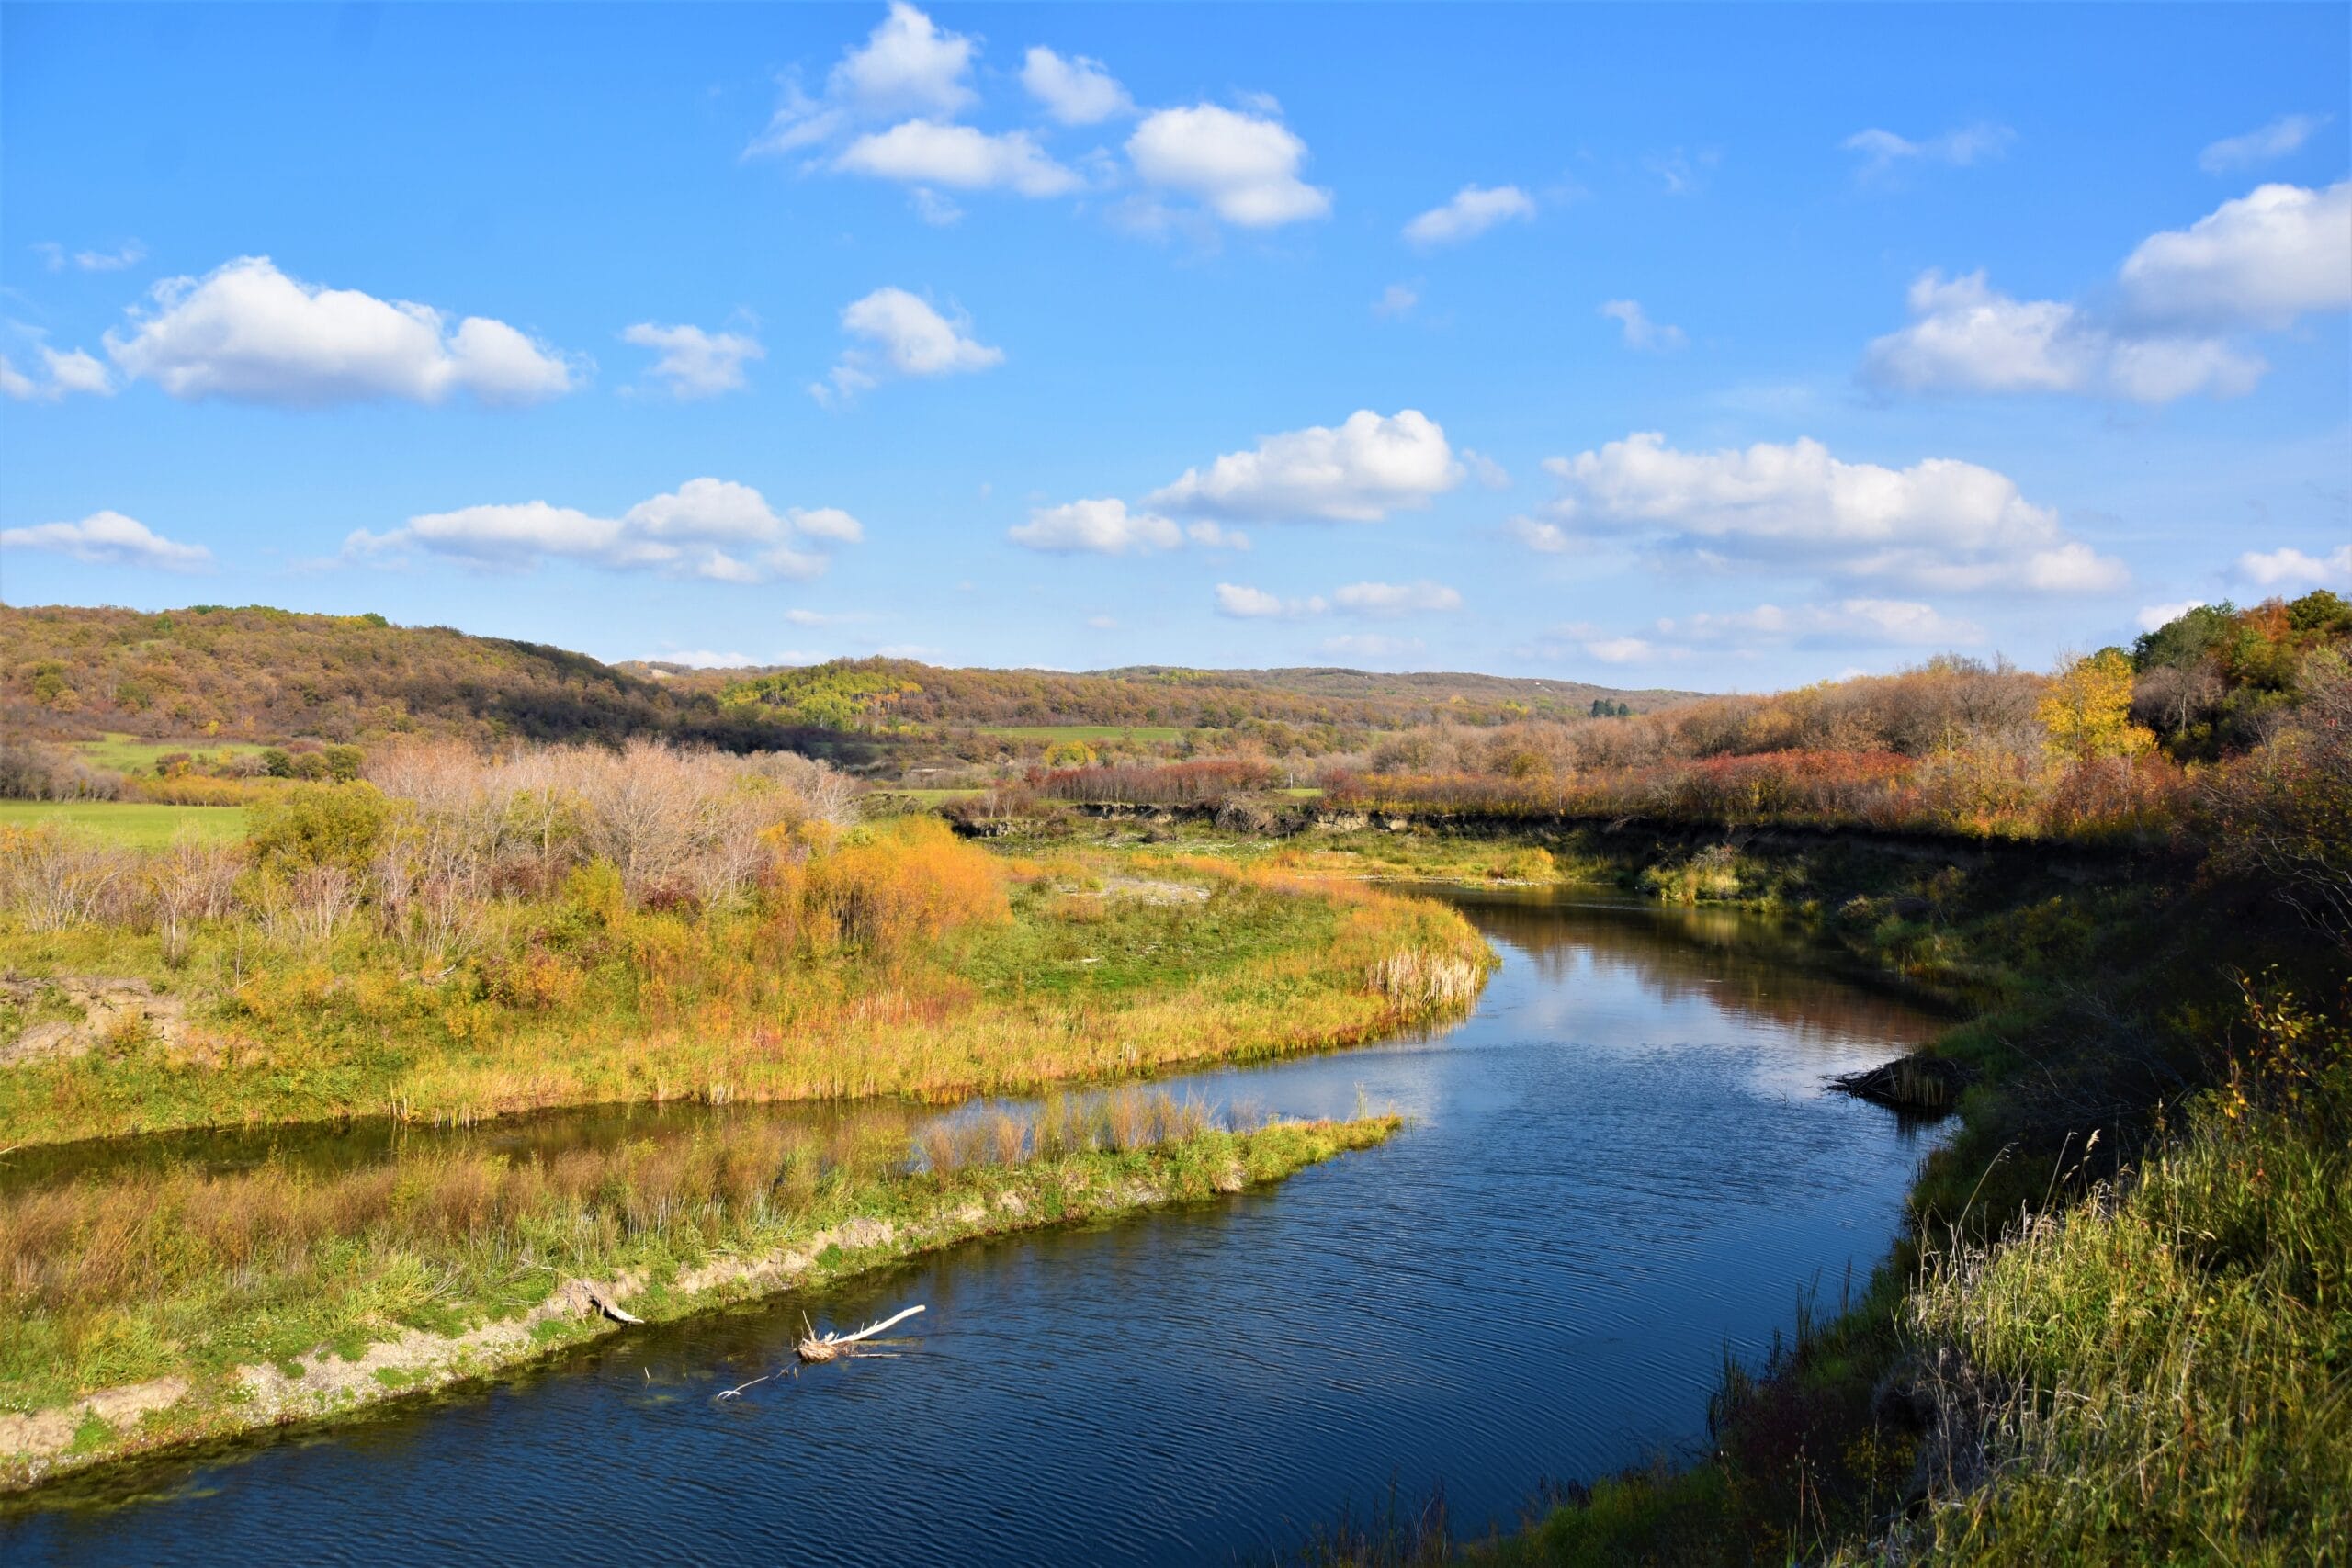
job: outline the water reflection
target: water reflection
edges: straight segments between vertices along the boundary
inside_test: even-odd
[[[606,1342],[524,1375],[298,1443],[249,1444],[55,1494],[0,1526],[0,1554],[12,1562],[208,1562],[227,1544],[254,1562],[647,1555],[763,1562],[1213,1562],[1282,1540],[1396,1481],[1410,1494],[1442,1478],[1458,1519],[1509,1518],[1541,1477],[1595,1472],[1698,1436],[1711,1375],[1726,1343],[1751,1352],[1791,1317],[1798,1291],[1863,1275],[1889,1244],[1919,1145],[1883,1111],[1820,1092],[1822,1076],[1872,1064],[1934,1031],[1934,1021],[1810,964],[1786,932],[1735,916],[1483,893],[1464,901],[1506,960],[1470,1021],[1426,1038],[1170,1080],[1171,1092],[1307,1116],[1393,1103],[1415,1120],[1390,1145],[1307,1171],[1279,1189],[1098,1228],[1044,1233],[963,1248],[841,1287]],[[709,1395],[780,1365],[802,1318],[860,1323],[917,1300],[931,1305],[905,1358],[830,1366],[715,1405]],[[526,1139],[653,1136],[713,1115],[934,1116],[922,1107],[602,1112],[439,1135]],[[107,1509],[54,1506],[119,1495],[126,1486],[165,1495]]]

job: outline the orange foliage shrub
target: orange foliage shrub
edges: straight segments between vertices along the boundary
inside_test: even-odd
[[[910,817],[848,839],[829,852],[814,855],[788,881],[805,918],[838,931],[843,940],[878,950],[895,949],[915,940],[933,939],[955,927],[976,922],[1001,922],[1011,918],[1003,868],[994,856],[958,839],[946,824],[934,818]]]

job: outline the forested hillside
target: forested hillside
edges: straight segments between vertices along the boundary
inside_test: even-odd
[[[1080,673],[1038,670],[950,669],[879,657],[767,671],[680,672],[668,677],[684,689],[713,691],[729,708],[754,708],[795,722],[859,729],[1054,725],[1222,729],[1255,723],[1391,729],[1443,721],[1487,725],[1521,719],[1586,717],[1597,699],[1644,712],[1693,694],[1668,691],[1625,691],[1579,682],[1515,679],[1464,673],[1387,674],[1336,668],[1205,670],[1169,666],[1137,666]]]
[[[103,730],[162,738],[374,739],[412,733],[541,739],[608,739],[673,729],[687,717],[677,697],[652,682],[624,674],[584,656],[545,646],[471,636],[447,627],[397,627],[379,616],[301,615],[266,607],[201,606],[152,615],[116,608],[0,607],[0,650],[5,650],[5,700],[11,728],[40,735],[69,736]]]
[[[889,739],[911,742],[952,729],[1058,725],[1226,730],[1265,725],[1374,732],[1442,721],[1476,725],[1587,716],[1598,702],[1645,712],[1685,694],[1470,675],[1385,675],[1335,669],[1216,671],[1149,666],[1086,675],[1032,670],[957,670],[880,658],[771,671],[689,671],[648,663],[614,666],[553,647],[472,636],[450,628],[395,626],[380,617],[304,615],[266,607],[199,606],[153,615],[105,607],[0,607],[0,687],[11,729],[57,739],[112,732],[175,739],[371,741],[405,734],[609,741],[648,734],[738,748],[800,746],[840,751],[826,735]]]

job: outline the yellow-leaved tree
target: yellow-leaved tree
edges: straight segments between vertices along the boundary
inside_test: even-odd
[[[2132,756],[2150,750],[2155,742],[2153,730],[2132,722],[2130,712],[2134,674],[2128,656],[2110,648],[2078,660],[2055,675],[2037,705],[2037,716],[2047,733],[2047,749],[2055,757],[2069,761]]]

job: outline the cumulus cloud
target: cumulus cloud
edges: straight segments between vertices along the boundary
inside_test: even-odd
[[[2001,156],[2015,140],[2015,131],[2005,126],[1981,122],[1948,131],[1939,136],[1917,141],[1874,127],[1848,137],[1839,147],[1860,157],[1856,177],[1868,181],[1883,179],[1903,165],[1933,163],[1963,167]]]
[[[1155,513],[1130,512],[1124,500],[1097,498],[1033,509],[1028,522],[1008,530],[1008,537],[1025,547],[1045,552],[1125,555],[1178,547],[1182,542],[1182,531],[1175,522]]]
[[[2240,556],[2236,564],[2240,576],[2265,588],[2294,589],[2321,586],[2328,583],[2352,581],[2352,545],[2346,545],[2320,558],[2290,547],[2267,552],[2248,552]]]
[[[1185,513],[1237,520],[1379,521],[1394,509],[1425,507],[1433,497],[1458,485],[1464,473],[1439,425],[1414,409],[1385,417],[1360,410],[1336,428],[1317,426],[1265,437],[1254,450],[1225,454],[1204,468],[1189,468],[1179,479],[1147,498],[1149,504]]]
[[[2352,179],[2318,191],[2284,184],[2264,185],[2246,196],[2225,203],[2187,230],[2160,232],[2143,242],[2122,265],[2119,280],[2132,312],[2147,320],[2218,326],[2279,327],[2308,312],[2352,308]]]
[[[1566,554],[1576,547],[1577,541],[1558,524],[1521,514],[1511,517],[1505,525],[1505,532],[1532,550],[1547,554]]]
[[[171,396],[188,401],[210,398],[303,408],[390,398],[432,404],[463,390],[483,403],[517,404],[541,400],[572,389],[575,373],[561,355],[499,320],[464,317],[452,331],[444,313],[428,306],[303,283],[283,273],[266,255],[233,259],[203,278],[177,276],[154,285],[148,308],[132,311],[130,329],[106,334],[107,354],[127,376],[153,381]]]
[[[858,540],[864,531],[854,518],[836,509],[775,511],[758,490],[738,483],[700,477],[608,518],[537,500],[517,503],[486,504],[412,517],[403,527],[379,534],[357,530],[346,539],[345,558],[367,560],[418,550],[487,569],[526,570],[549,560],[739,583],[811,579],[826,570],[830,558],[811,547]]]
[[[1083,57],[1065,57],[1041,45],[1027,50],[1021,78],[1024,88],[1054,119],[1066,126],[1093,125],[1132,111],[1133,105],[1126,91],[1109,73],[1102,62]]]
[[[850,397],[877,385],[887,376],[923,378],[982,371],[1003,362],[1002,350],[981,344],[968,334],[967,321],[950,321],[922,299],[895,286],[879,288],[844,307],[840,318],[844,332],[855,341],[831,372],[830,384],[819,383],[810,389],[822,401]]]
[[[1188,543],[1201,548],[1247,550],[1251,543],[1243,532],[1207,520],[1182,525],[1157,513],[1131,511],[1121,499],[1094,499],[1032,509],[1029,522],[1008,530],[1008,537],[1025,547],[1046,552],[1126,555],[1177,548]]]
[[[1597,637],[1584,640],[1581,645],[1585,652],[1600,661],[1612,664],[1623,664],[1648,661],[1657,658],[1657,650],[1652,643],[1640,637],[1623,636],[1620,637]]]
[[[830,72],[821,96],[810,97],[794,81],[786,82],[783,99],[767,126],[746,151],[752,154],[788,152],[831,141],[857,126],[904,117],[948,120],[978,100],[969,82],[978,40],[941,29],[925,13],[902,0],[892,0],[885,17],[862,45],[850,49]]]
[[[1031,197],[1053,197],[1078,189],[1082,183],[1079,175],[1046,154],[1026,130],[990,134],[965,125],[915,118],[856,139],[834,161],[836,170],[922,186],[943,186],[964,190],[1006,189]]]
[[[1948,279],[1931,269],[1914,282],[1908,293],[1912,324],[1872,341],[1864,355],[1862,378],[1881,389],[1917,393],[2064,393],[2113,397],[2158,404],[2200,392],[2219,399],[2250,392],[2268,367],[2261,358],[2215,336],[2179,333],[2124,334],[2099,324],[2075,304],[2052,300],[2019,300],[1994,290],[1982,271]]]
[[[1464,598],[1455,589],[1426,580],[1400,584],[1370,581],[1350,584],[1333,591],[1330,603],[1341,613],[1372,617],[1393,617],[1414,614],[1448,613],[1461,609]]]
[[[1398,319],[1409,313],[1419,302],[1419,293],[1412,287],[1403,284],[1393,284],[1388,286],[1374,301],[1372,308],[1374,314],[1386,319]]]
[[[1249,619],[1299,618],[1324,614],[1329,607],[1321,597],[1286,600],[1255,587],[1221,582],[1215,586],[1214,598],[1216,612],[1229,617]]]
[[[1669,552],[1815,570],[1849,581],[1899,582],[1934,591],[2021,589],[2053,592],[2098,592],[2120,586],[2128,578],[2123,565],[2065,536],[2053,512],[2029,502],[2006,475],[1962,460],[1929,457],[1904,469],[1838,460],[1815,439],[1708,452],[1674,450],[1658,433],[1640,433],[1574,457],[1546,459],[1545,468],[1563,482],[1563,494],[1552,510],[1565,546],[1571,527],[1643,535]]]
[[[2221,174],[2261,164],[2297,152],[2312,134],[2333,120],[2332,115],[2296,114],[2284,115],[2252,131],[2215,141],[2204,149],[2198,159],[2199,167],[2208,174]]]
[[[730,333],[709,333],[691,325],[664,326],[646,321],[629,326],[620,334],[626,343],[657,351],[658,356],[649,373],[663,381],[673,395],[681,400],[700,399],[746,388],[744,363],[765,358],[763,346],[748,335]]]
[[[2153,632],[2190,611],[2205,604],[2208,601],[2194,598],[2177,602],[2145,606],[2139,611],[2136,617],[2137,624],[2143,631]]]
[[[105,364],[84,350],[62,352],[38,343],[33,346],[41,370],[38,377],[20,372],[5,355],[0,355],[0,394],[19,401],[55,401],[74,394],[108,396],[116,389]]]
[[[1604,302],[1599,309],[1599,315],[1620,322],[1625,345],[1637,351],[1668,352],[1684,347],[1688,339],[1680,327],[1653,321],[1638,301],[1631,299],[1616,299]]]
[[[1307,185],[1299,175],[1308,153],[1305,142],[1273,116],[1202,104],[1156,111],[1144,119],[1125,145],[1136,173],[1148,185],[1194,198],[1223,221],[1246,228],[1270,228],[1326,216],[1330,209],[1329,192]]]
[[[2199,392],[2222,398],[2249,392],[2267,369],[2265,360],[2225,333],[2288,326],[2303,314],[2352,308],[2352,180],[2320,190],[2270,184],[2219,208],[2186,230],[2160,232],[2142,242],[2121,265],[2112,292],[2120,308],[2104,313],[2057,300],[2019,300],[1996,291],[1982,271],[1949,279],[1933,270],[1919,276],[1909,290],[1912,324],[1873,341],[1864,356],[1862,378],[1881,389],[1914,392],[2070,392],[2160,404]]]
[[[213,563],[210,552],[204,547],[175,542],[158,535],[139,521],[111,510],[102,510],[75,522],[59,522],[0,530],[0,548],[45,550],[60,553],[87,563],[187,572],[206,570]]]
[[[1530,220],[1537,211],[1534,200],[1516,186],[1485,188],[1470,183],[1463,186],[1448,202],[1417,216],[1403,227],[1404,237],[1416,245],[1431,246],[1454,243],[1476,237],[1505,220]]]

